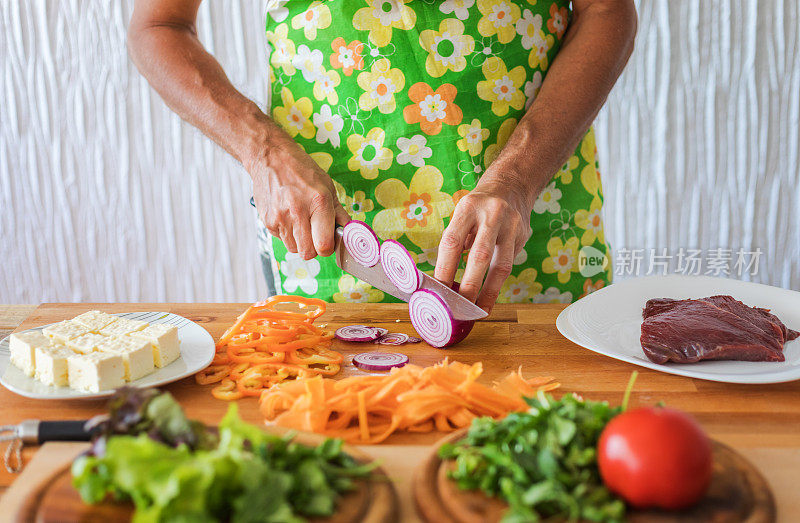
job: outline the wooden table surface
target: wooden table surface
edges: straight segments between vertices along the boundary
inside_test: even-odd
[[[401,350],[409,356],[412,363],[428,366],[446,357],[466,363],[483,362],[485,379],[490,382],[521,366],[526,376],[553,375],[562,385],[561,392],[575,391],[590,399],[619,403],[632,370],[640,372],[631,400],[632,406],[660,403],[692,413],[713,437],[744,452],[760,468],[772,485],[779,503],[779,513],[800,516],[800,506],[793,490],[800,477],[800,382],[768,385],[744,385],[716,383],[662,373],[615,360],[584,349],[563,338],[555,328],[555,320],[564,305],[498,305],[488,319],[478,322],[467,340],[448,350],[433,349],[425,343],[404,345]],[[202,325],[216,339],[249,304],[43,304],[39,306],[0,306],[0,331],[14,329],[13,323],[28,314],[17,328],[26,329],[72,317],[86,310],[98,309],[110,312],[169,311],[186,317]],[[101,400],[46,401],[27,399],[0,387],[0,425],[19,422],[25,419],[85,419],[104,411],[105,402]],[[348,324],[368,324],[413,334],[405,304],[331,304],[319,322],[333,328]],[[166,386],[190,415],[209,424],[218,422],[228,405],[211,397],[208,387],[197,385],[192,377]],[[386,443],[394,445],[427,445],[442,437],[440,433],[426,434],[397,434]],[[250,422],[262,422],[256,399],[239,400],[241,415]],[[337,342],[334,348],[348,355],[373,348]],[[0,467],[0,487],[7,487],[15,478]],[[361,372],[346,364],[340,377]],[[36,449],[28,449],[24,456],[28,461]]]

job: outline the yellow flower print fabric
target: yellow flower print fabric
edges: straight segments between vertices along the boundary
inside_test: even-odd
[[[333,179],[339,201],[351,217],[368,222],[382,239],[396,239],[408,248],[421,270],[433,273],[439,241],[459,199],[470,191],[495,159],[534,100],[569,28],[569,1],[493,0],[275,0],[267,13],[272,116]],[[592,129],[538,197],[531,216],[532,237],[515,260],[514,270],[501,289],[499,302],[569,302],[610,283],[611,267],[587,272],[580,261],[587,256],[610,258],[602,217],[603,196]],[[341,302],[397,301],[391,296],[341,272],[331,257],[308,261],[289,253],[279,239],[271,238],[271,251],[280,290]]]

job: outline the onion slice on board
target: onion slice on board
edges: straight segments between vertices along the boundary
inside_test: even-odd
[[[422,283],[422,278],[410,253],[402,244],[395,240],[387,240],[380,245],[380,260],[385,273],[390,281],[401,291],[405,293],[411,293],[419,289]]]
[[[474,321],[455,320],[445,301],[434,291],[427,289],[421,289],[414,292],[409,301],[409,313],[412,324],[421,338],[432,346],[440,348],[456,344],[466,337],[474,325]]]
[[[410,337],[403,333],[390,333],[383,335],[374,341],[373,343],[379,344],[390,345],[401,345],[409,342]]]
[[[353,364],[358,367],[364,370],[375,371],[387,371],[395,367],[402,367],[408,363],[409,359],[406,355],[398,353],[369,352],[355,355],[353,358]]]
[[[381,333],[377,328],[363,325],[351,325],[347,326],[341,327],[335,331],[335,337],[343,341],[354,342],[365,342],[372,341],[380,337]]]
[[[366,267],[372,267],[378,263],[380,259],[380,243],[378,238],[374,231],[364,222],[357,220],[352,220],[343,227],[343,242],[345,247],[351,256],[360,264]]]

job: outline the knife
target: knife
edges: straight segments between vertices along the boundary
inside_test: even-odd
[[[9,473],[19,473],[23,467],[22,458],[22,449],[25,444],[39,445],[49,441],[90,441],[94,428],[87,428],[87,420],[74,420],[52,421],[26,420],[16,425],[0,426],[0,442],[5,441],[10,442],[4,454],[4,461],[5,467]]]
[[[23,443],[34,444],[41,444],[48,441],[90,441],[92,432],[85,428],[87,420],[42,421],[38,420],[25,420],[17,425],[13,425],[0,427],[0,432],[5,432],[9,434],[0,434],[0,441],[15,439],[20,439]]]
[[[390,281],[380,263],[372,267],[365,267],[352,258],[344,245],[343,238],[343,228],[337,225],[335,235],[335,247],[334,252],[336,263],[342,270],[363,281],[407,303],[412,295],[400,290]],[[477,320],[484,318],[488,315],[485,311],[458,293],[424,272],[420,271],[422,281],[420,288],[436,292],[446,303],[455,319],[464,321]]]
[[[409,301],[411,294],[402,292],[389,280],[380,264],[370,267],[365,267],[352,258],[343,244],[343,229],[340,225],[335,228],[335,259],[339,268],[357,278],[405,302]],[[488,313],[461,295],[434,278],[421,271],[422,280],[420,288],[434,291],[443,299],[450,309],[451,313],[456,320],[469,321],[478,320],[487,317]],[[249,203],[255,208],[255,202],[252,196]]]

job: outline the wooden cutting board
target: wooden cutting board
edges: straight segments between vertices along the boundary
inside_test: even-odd
[[[105,523],[109,521],[120,522],[130,521],[133,514],[133,504],[109,501],[96,505],[85,504],[73,486],[70,470],[71,462],[55,468],[52,473],[39,479],[34,487],[29,489],[19,505],[20,509],[10,520],[16,523]],[[375,523],[386,523],[394,521],[398,510],[397,494],[385,470],[378,466],[371,478],[357,483],[357,489],[348,493],[340,499],[337,505],[340,510],[331,518],[312,519],[308,521],[323,523],[354,523],[358,522]],[[317,445],[325,438],[321,436],[307,433],[299,433],[294,440],[309,445]],[[356,448],[345,446],[345,450],[360,462],[365,463],[373,459]],[[281,428],[278,432],[285,433]]]
[[[628,511],[627,521],[639,523],[652,522],[665,523],[712,522],[719,523],[772,523],[776,521],[776,509],[773,496],[764,478],[751,463],[731,448],[713,440],[714,471],[711,485],[707,494],[700,503],[687,510],[671,512],[656,510]],[[508,506],[502,500],[486,496],[482,492],[461,490],[446,476],[453,466],[453,461],[443,462],[438,456],[439,446],[444,443],[456,441],[463,438],[468,429],[462,429],[447,437],[429,453],[416,470],[412,490],[416,507],[423,520],[429,523],[485,523],[498,522]]]

